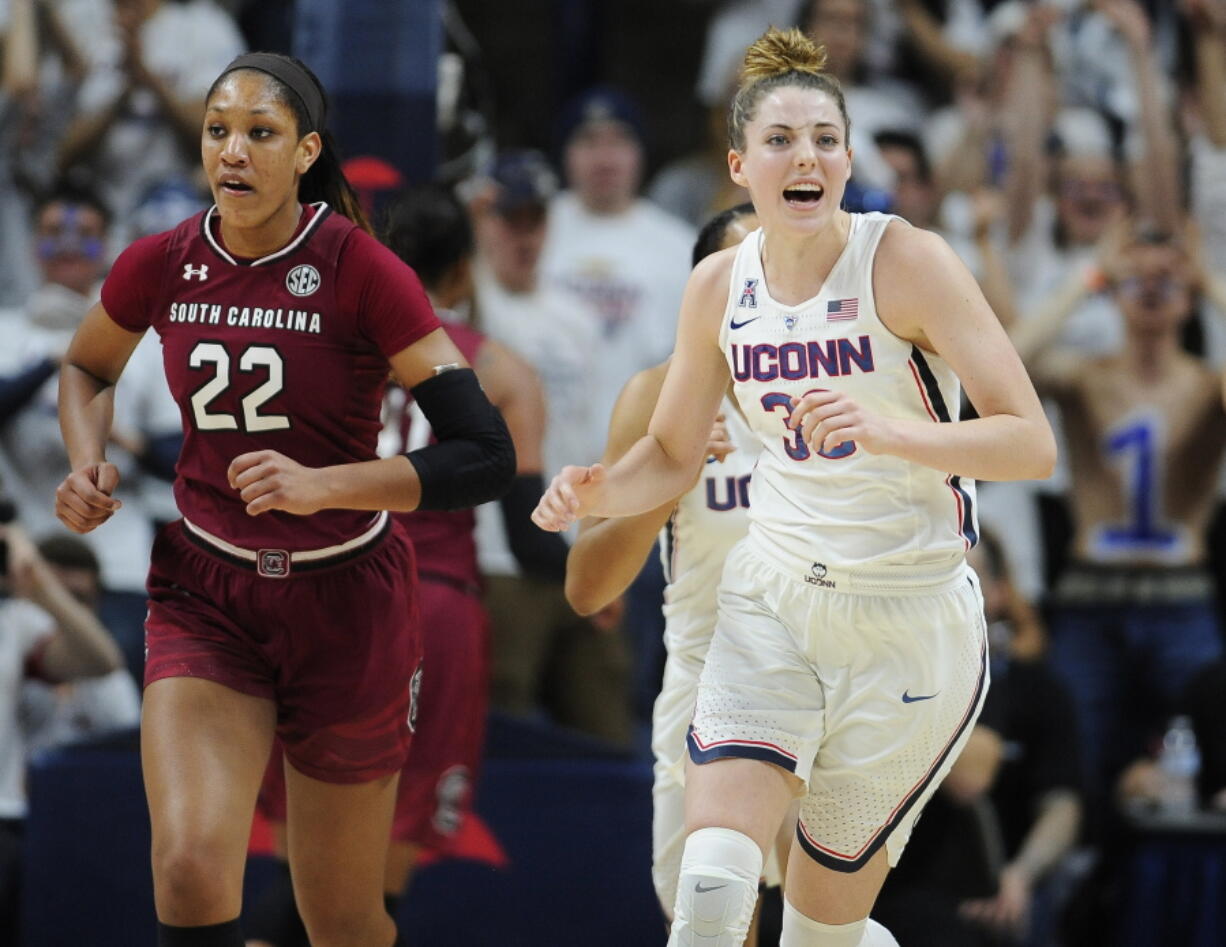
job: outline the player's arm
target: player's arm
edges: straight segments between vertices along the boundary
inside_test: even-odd
[[[111,496],[119,481],[117,469],[106,460],[105,450],[112,422],[115,385],[143,333],[126,330],[110,318],[101,303],[96,303],[88,312],[71,340],[60,374],[59,395],[59,421],[72,472],[56,491],[56,513],[62,522],[76,533],[87,533],[104,522],[122,505]]]
[[[874,283],[878,312],[893,333],[944,359],[957,375],[979,415],[977,419],[944,423],[878,416],[859,407],[847,394],[836,392],[811,393],[796,401],[790,423],[800,428],[805,441],[827,451],[848,440],[871,453],[891,454],[947,473],[988,480],[1043,479],[1051,474],[1056,454],[1054,438],[1036,392],[1014,348],[968,269],[939,235],[898,223],[891,223],[878,249]]]
[[[515,452],[505,423],[487,397],[471,368],[442,328],[436,328],[389,359],[393,373],[414,395],[439,442],[395,457],[309,469],[274,451],[249,452],[232,460],[228,473],[229,484],[239,492],[251,516],[276,509],[305,516],[325,508],[342,509],[408,511],[419,509],[461,509],[496,499],[508,488],[515,472]]]
[[[475,369],[485,391],[506,422],[515,449],[516,474],[508,490],[499,500],[509,548],[520,568],[527,574],[558,582],[564,579],[568,548],[563,537],[536,529],[530,518],[533,507],[544,489],[542,445],[546,418],[545,397],[540,379],[532,365],[509,348],[488,338],[477,353]]]
[[[612,602],[624,593],[641,569],[653,546],[656,536],[675,508],[675,501],[670,500],[655,509],[635,516],[612,518],[588,517],[581,522],[579,535],[571,549],[566,564],[565,595],[572,608],[580,615],[591,615]],[[666,363],[638,372],[624,386],[613,409],[606,448],[600,463],[612,467],[646,433],[667,371]]]
[[[623,517],[648,512],[677,497],[688,488],[700,463],[729,377],[728,367],[718,345],[719,325],[727,305],[728,281],[735,250],[726,250],[706,258],[691,274],[681,306],[676,347],[646,435],[636,441],[614,466],[566,467],[553,481],[532,517],[544,529],[560,530],[584,516]]]

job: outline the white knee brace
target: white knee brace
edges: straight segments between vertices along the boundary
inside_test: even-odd
[[[752,920],[763,862],[761,851],[753,840],[738,831],[725,828],[704,828],[691,833],[685,842],[669,947],[741,947]]]
[[[783,924],[780,947],[900,947],[887,928],[875,921],[868,919],[841,925],[827,925],[801,914],[785,897]]]

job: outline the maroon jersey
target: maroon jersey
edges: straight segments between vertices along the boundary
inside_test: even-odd
[[[395,516],[410,536],[417,554],[419,575],[428,578],[431,574],[449,579],[459,584],[477,587],[478,571],[474,532],[476,521],[472,508],[456,511],[417,511]],[[386,453],[399,453],[435,440],[428,424],[407,393],[397,391],[388,393],[385,438],[394,435],[384,443],[393,445]],[[475,365],[481,348],[487,339],[472,327],[446,320],[442,325],[470,365]]]
[[[298,232],[287,247],[257,260],[236,259],[221,244],[216,207],[192,217],[171,231],[136,241],[118,258],[100,294],[105,311],[119,325],[134,332],[153,327],[161,337],[167,380],[182,413],[185,440],[176,468],[175,496],[181,514],[200,529],[246,549],[313,550],[342,544],[367,531],[375,515],[368,511],[326,510],[304,517],[275,510],[252,518],[226,476],[233,458],[258,449],[275,449],[308,468],[375,460],[388,359],[440,325],[416,276],[396,255],[323,203],[305,208]]]

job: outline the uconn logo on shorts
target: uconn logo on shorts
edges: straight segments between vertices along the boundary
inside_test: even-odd
[[[291,562],[289,553],[285,550],[273,549],[262,549],[257,552],[257,571],[261,576],[279,578],[289,577]]]
[[[822,563],[814,562],[811,567],[809,574],[804,576],[804,581],[809,584],[822,588],[827,588],[832,589],[836,588],[836,582],[826,578],[828,571],[827,567]]]
[[[290,270],[286,278],[286,287],[290,293],[298,297],[304,297],[313,294],[319,287],[321,283],[321,278],[317,269],[309,264],[301,264]]]

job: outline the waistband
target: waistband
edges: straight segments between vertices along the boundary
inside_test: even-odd
[[[769,547],[762,539],[751,532],[743,542],[747,551],[762,563],[783,575],[816,588],[856,594],[924,595],[936,594],[956,588],[966,581],[970,571],[962,557],[952,558],[932,563],[864,567],[842,567],[822,561],[820,551],[815,551],[812,557],[803,559],[777,548]]]
[[[1074,562],[1066,568],[1056,584],[1052,599],[1055,604],[1080,605],[1206,603],[1212,601],[1214,592],[1212,577],[1200,566],[1127,566]]]
[[[381,511],[376,516],[371,526],[360,535],[340,544],[313,550],[288,551],[283,549],[265,548],[253,550],[238,546],[209,533],[183,517],[184,535],[198,546],[236,565],[270,578],[287,578],[294,572],[315,570],[331,567],[361,555],[379,543],[390,529],[391,519],[386,511]]]

